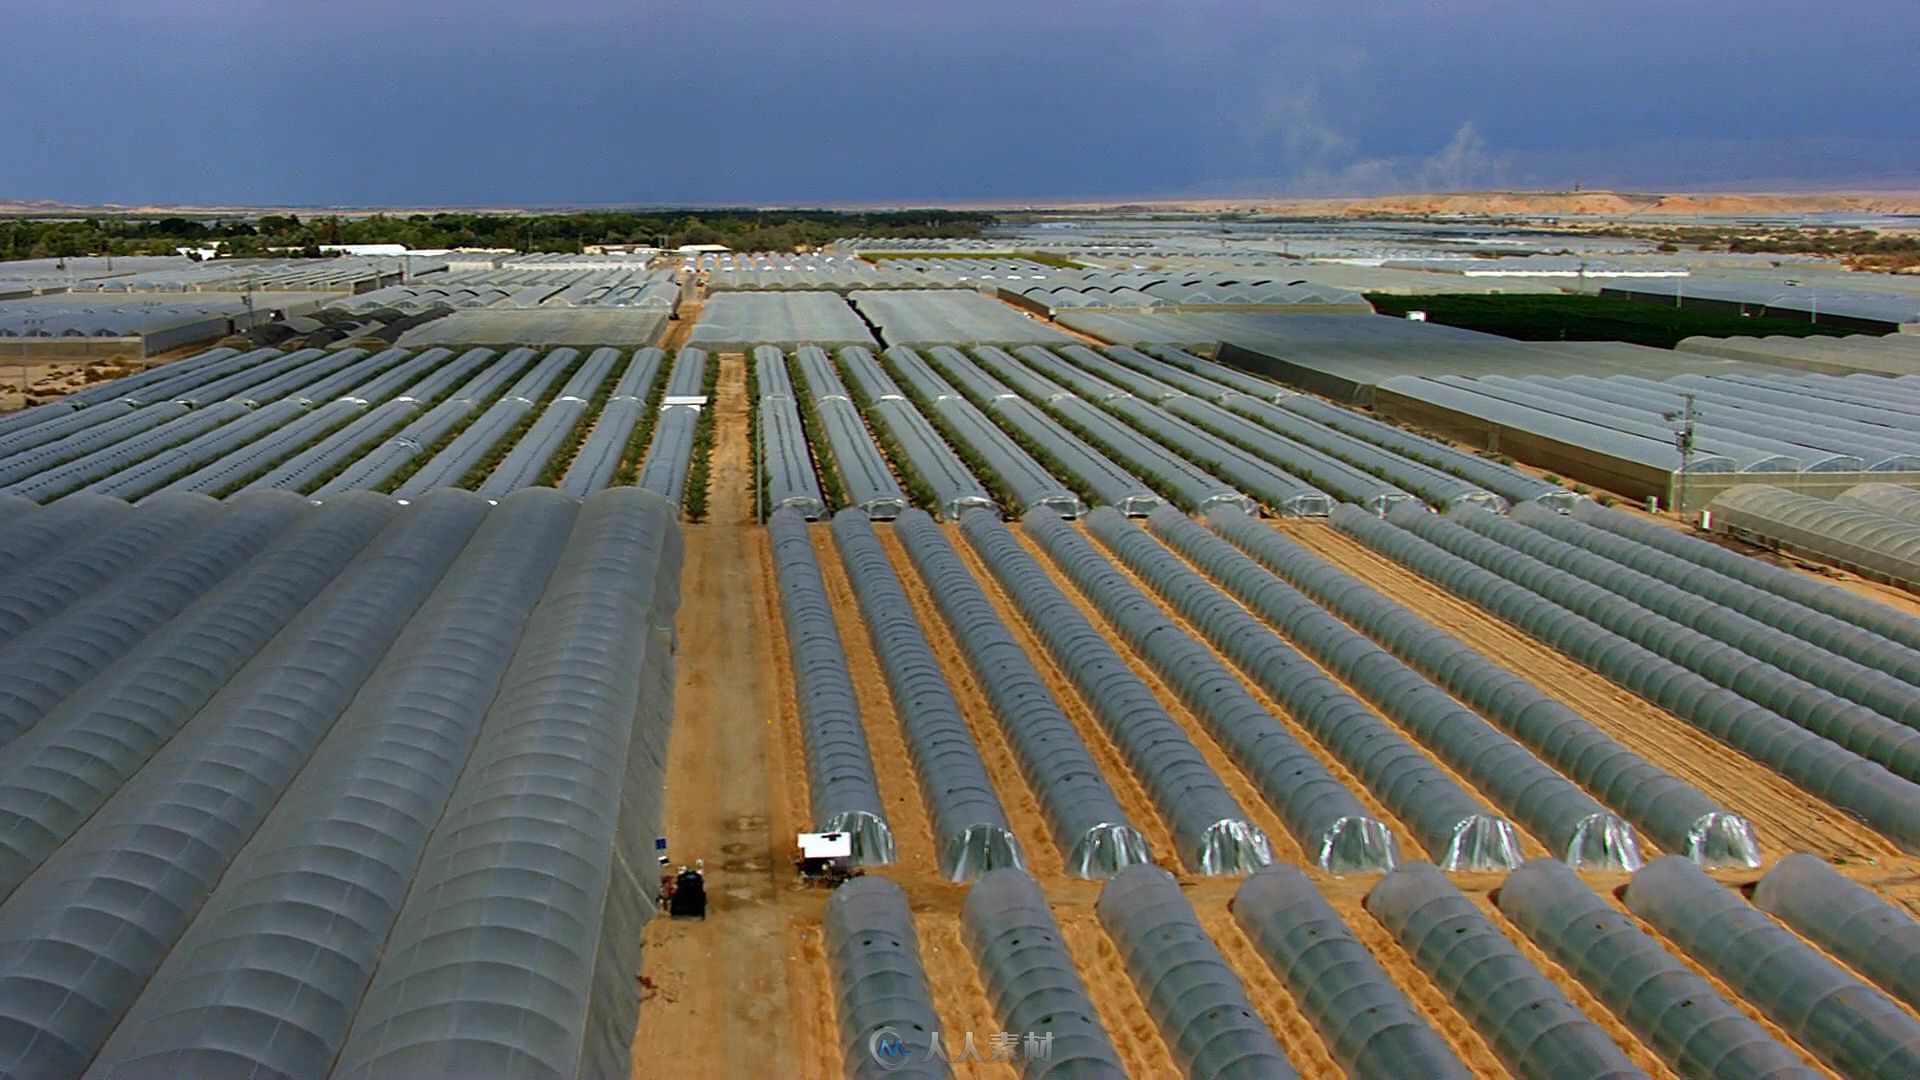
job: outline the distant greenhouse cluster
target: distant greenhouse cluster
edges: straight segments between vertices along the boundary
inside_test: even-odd
[[[444,257],[343,256],[329,259],[246,260],[213,261],[78,281],[71,286],[73,291],[122,292],[176,292],[252,288],[320,291],[342,289],[356,289],[398,280],[408,273],[424,273],[445,268]]]
[[[435,304],[458,309],[488,307],[527,308],[543,306],[652,308],[677,314],[681,289],[672,271],[517,267],[508,269],[448,272],[406,285],[388,286],[335,302],[335,306],[358,311],[382,306],[415,311]]]
[[[889,259],[875,263],[847,255],[763,253],[738,254],[724,253],[699,255],[697,265],[709,290],[798,290],[949,289],[958,287],[991,288],[1001,283],[1043,278],[1060,273],[1058,269],[1024,259]]]
[[[0,419],[0,493],[46,503],[72,496],[107,495],[138,502],[179,492],[221,496],[280,489],[323,501],[353,490],[376,490],[412,501],[441,488],[469,488],[496,500],[524,487],[551,486],[578,496],[635,481],[679,503],[694,444],[680,425],[667,385],[668,358],[660,349],[486,349],[359,349],[216,350],[85,390],[61,400]],[[672,361],[673,379],[685,393],[699,394],[707,366],[705,354],[688,348]],[[677,418],[658,426],[662,442],[648,453],[661,414]]]
[[[1010,284],[1000,286],[1012,301],[1028,303],[1049,314],[1057,310],[1083,308],[1138,309],[1255,306],[1316,310],[1371,312],[1372,308],[1358,292],[1316,284],[1301,278],[1230,272],[1162,272],[1107,270],[1056,273],[1040,283],[1021,286]]]

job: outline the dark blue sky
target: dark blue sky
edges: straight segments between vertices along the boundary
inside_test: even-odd
[[[1163,0],[682,0],[77,0],[13,4],[0,22],[0,196],[77,202],[332,205],[943,201],[1239,194],[1316,194],[1573,184],[1654,188],[1920,187],[1920,95],[1914,93],[1920,0],[1619,0],[1580,4],[1531,0]]]

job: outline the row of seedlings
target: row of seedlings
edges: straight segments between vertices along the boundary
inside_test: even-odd
[[[1661,525],[1583,500],[1575,505],[1571,515],[1581,522],[1686,560],[1690,563],[1871,632],[1910,649],[1920,650],[1920,619],[1855,593],[1722,547]]]
[[[340,375],[355,377],[350,384],[336,387],[318,384],[298,396],[304,402],[325,400],[285,425],[174,480],[159,490],[194,491],[220,496],[239,489],[245,483],[366,415],[370,406],[386,402],[429,367],[407,359],[405,350],[391,349],[371,357]]]
[[[222,1049],[279,1075],[317,1075],[331,1066],[435,822],[476,744],[480,727],[520,642],[534,643],[528,620],[549,584],[575,521],[576,508],[564,499],[513,499],[490,514],[305,764],[248,845],[240,850],[145,991],[134,1001],[93,1064],[101,1076],[161,1072],[184,1075],[217,1068],[221,1059],[184,1017],[217,1015],[228,999],[234,955],[267,956],[290,939],[329,956],[329,966],[291,971],[292,980],[248,997],[249,1008],[301,1032],[301,1039],[270,1037],[271,1027],[240,1030]],[[313,887],[352,893],[356,918],[288,922],[287,917]],[[325,856],[351,837],[360,860],[336,864]],[[297,869],[319,880],[305,888],[290,886],[289,871]],[[299,1007],[308,996],[329,1006],[323,1010]],[[404,792],[394,792],[393,775],[406,777]]]
[[[1632,870],[1642,861],[1633,828],[1518,742],[1458,702],[1411,667],[1239,551],[1185,516],[1163,511],[1151,518],[1153,529],[1204,568],[1255,611],[1378,708],[1439,759],[1468,779],[1570,865]],[[1342,506],[1344,512],[1367,515],[1360,507]]]
[[[1274,530],[1232,515],[1217,515],[1208,524],[1258,562],[1451,693],[1593,792],[1668,851],[1683,853],[1705,866],[1759,866],[1760,854],[1750,823],[1611,739],[1587,719],[1428,622]]]
[[[795,364],[805,385],[809,413],[825,443],[822,453],[830,457],[849,506],[863,510],[870,520],[891,520],[910,505],[824,348],[804,345],[795,352]]]
[[[1520,862],[1520,842],[1515,829],[1437,767],[1421,750],[1251,613],[1138,527],[1117,516],[1097,512],[1088,519],[1089,531],[1255,684],[1272,696],[1331,756],[1353,773],[1412,833],[1414,840],[1444,867],[1454,870],[1508,868]],[[1382,841],[1363,819],[1334,834],[1359,869],[1392,860],[1394,851],[1379,852]],[[1340,864],[1329,852],[1317,859],[1330,870]],[[1200,552],[1231,563],[1226,549]],[[1232,566],[1219,571],[1224,582],[1233,582]]]
[[[1829,717],[1838,715],[1842,698],[1911,728],[1920,728],[1920,696],[1915,683],[1807,642],[1785,630],[1700,595],[1691,588],[1644,573],[1520,523],[1482,513],[1453,513],[1452,519],[1500,545],[1525,554],[1728,646],[1832,695],[1825,703]],[[1755,698],[1789,716],[1779,699]],[[1906,658],[1920,663],[1920,656],[1909,653]]]
[[[768,536],[797,700],[812,816],[816,831],[847,833],[854,858],[858,863],[876,865],[895,861],[895,839],[887,819],[843,645],[804,514],[790,507],[776,511],[768,521]]]
[[[1583,617],[1716,684],[1886,768],[1906,780],[1920,783],[1920,731],[1837,695],[1776,665],[1779,657],[1806,672],[1807,651],[1794,652],[1791,637],[1711,603],[1533,531],[1482,512],[1455,513],[1453,517],[1418,521],[1410,515],[1393,515],[1394,524],[1454,555],[1463,558]],[[1814,672],[1839,685],[1857,686],[1848,679],[1864,672],[1859,666],[1828,654]],[[1908,689],[1893,693],[1894,708],[1911,702],[1915,695]],[[1689,623],[1716,628],[1720,637],[1694,629]],[[1753,643],[1769,639],[1782,649]],[[1614,589],[1594,582],[1593,577],[1615,584]],[[1668,611],[1682,616],[1686,623],[1669,617]]]
[[[1760,1077],[1810,1079],[1819,1074],[1807,1068],[1795,1052],[1777,1040],[1623,913],[1587,886],[1571,869],[1543,858],[1530,861],[1510,874],[1493,896],[1499,910],[1552,960],[1562,966],[1682,1076],[1735,1080]]]
[[[1376,487],[1383,481],[1441,508],[1453,505],[1483,505],[1498,512],[1508,508],[1506,499],[1474,482],[1303,417],[1283,407],[1223,389],[1223,400],[1170,400],[1164,407],[1230,440],[1245,440],[1260,451],[1273,445],[1273,431],[1286,436],[1280,449],[1302,457],[1301,469],[1354,485],[1354,475],[1371,478]],[[1112,377],[1121,371],[1133,371],[1136,379],[1170,379],[1182,373],[1174,366],[1126,348],[1109,348],[1107,366],[1094,368]],[[1088,349],[1072,359],[1098,359]]]
[[[763,512],[773,513],[791,507],[810,520],[817,520],[829,512],[817,478],[784,353],[778,346],[765,345],[754,348],[751,358],[756,373],[757,459],[761,475],[756,484],[756,499]]]
[[[1432,863],[1408,862],[1385,875],[1366,896],[1365,909],[1392,933],[1401,946],[1487,1041],[1491,1049],[1517,1077],[1590,1078],[1594,1080],[1627,1080],[1645,1075],[1597,1023],[1592,1020]]]
[[[1257,513],[1257,505],[1249,497],[1182,456],[1170,453],[1165,447],[1070,391],[1039,375],[1000,348],[982,347],[973,354],[981,366],[1034,406],[1042,409],[1068,430],[1148,484],[1163,497],[1187,512],[1202,513],[1216,506],[1230,506],[1248,514]]]
[[[1920,851],[1920,788],[1861,756],[1599,625],[1583,612],[1558,604],[1390,523],[1356,510],[1334,513],[1333,524],[1367,546],[1503,620],[1773,770],[1819,798],[1840,807],[1907,849]]]
[[[964,535],[1055,662],[1088,702],[1096,719],[1171,828],[1181,860],[1194,874],[1244,874],[1273,861],[1269,840],[1251,820],[1184,731],[1108,641],[997,517],[981,513],[967,515],[960,525]]]
[[[11,673],[5,696],[0,696],[0,745],[26,730],[54,704],[98,674],[289,532],[303,519],[309,504],[283,492],[232,500],[203,527],[176,534],[171,541],[137,558],[110,588],[95,589],[88,596],[72,596],[64,583],[47,574],[22,574],[20,580],[38,584],[38,596],[21,597],[32,607],[55,605],[31,630],[0,646],[0,668]],[[11,579],[0,586],[10,600],[17,596]],[[9,602],[9,626],[17,609]]]
[[[688,520],[697,522],[705,519],[711,490],[712,453],[717,427],[717,413],[715,408],[702,408],[694,426],[682,511]],[[705,402],[716,402],[721,365],[716,362],[706,366],[699,389],[698,400]],[[749,384],[752,379],[752,368],[748,368]]]
[[[546,354],[502,396],[394,488],[393,494],[404,500],[415,499],[436,488],[465,486],[471,475],[487,462],[497,447],[510,446],[512,438],[525,429],[525,422],[538,414],[543,404],[554,396],[561,379],[580,364],[578,349],[560,348]]]
[[[488,349],[471,349],[448,361],[449,349],[428,349],[415,360],[435,358],[431,372],[407,388],[406,392],[371,407],[363,416],[244,485],[240,490],[273,490],[308,491],[399,432],[405,426],[451,395],[461,383],[488,363],[495,355]]]
[[[1021,513],[1043,508],[1067,518],[1076,518],[1085,510],[1080,497],[936,373],[915,350],[895,345],[882,353],[886,365],[906,389],[909,395],[951,442],[964,459],[970,459],[978,473],[994,477],[1003,488],[1008,512]]]
[[[931,348],[925,357],[964,397],[992,419],[1031,455],[1081,488],[1094,502],[1115,507],[1130,515],[1145,515],[1164,500],[1146,484],[1043,411],[988,374],[960,350],[946,346]]]
[[[1669,857],[1652,862],[1628,883],[1624,896],[1628,909],[1768,1017],[1818,1058],[1845,1076],[1890,1077],[1920,1075],[1920,1023],[1906,1010],[1684,859]]]
[[[374,1077],[471,1071],[552,1077],[628,1075],[637,1005],[640,930],[652,911],[653,875],[627,866],[619,853],[639,850],[659,829],[673,686],[672,629],[678,604],[682,549],[675,508],[643,492],[610,489],[585,501],[550,588],[531,619],[479,731],[471,758],[444,807],[335,1061],[340,1076]],[[514,496],[554,505],[572,501],[558,493],[535,491]],[[471,911],[520,912],[515,921],[472,918]],[[474,1033],[480,1054],[446,1035],[451,1031]],[[542,948],[530,950],[525,926],[541,927]],[[422,1001],[424,986],[460,988]],[[570,688],[566,701],[554,699],[555,684]]]
[[[63,837],[193,715],[349,565],[390,521],[396,508],[385,497],[363,492],[302,523],[232,575],[198,596],[161,631],[137,639],[106,637],[88,643],[100,653],[85,663],[73,652],[56,665],[15,680],[0,701],[0,744],[12,744],[0,765],[0,796],[33,798],[38,809],[27,816],[36,831]],[[22,662],[117,614],[109,592],[104,612],[94,602],[77,606],[77,621],[62,621],[16,647]],[[0,894],[12,889],[24,874],[25,847],[16,839],[0,863]],[[85,505],[95,499],[83,496],[60,504]],[[109,524],[90,517],[96,529]]]
[[[1105,884],[1095,906],[1098,916],[1178,1065],[1188,1077],[1282,1080],[1299,1075],[1246,994],[1246,989],[1204,929],[1173,875],[1158,867],[1147,865],[1125,868]]]
[[[485,501],[467,494],[456,500],[422,505],[409,523],[380,537],[351,570],[246,665],[117,790],[81,791],[78,805],[61,807],[18,847],[0,879],[0,1052],[0,1071],[76,1076],[88,1066],[242,847],[455,561],[487,514]],[[198,822],[191,861],[153,857],[148,836],[175,831],[181,821]],[[88,976],[103,969],[117,973],[111,981]],[[51,957],[49,942],[71,942]]]
[[[1416,1076],[1436,1080],[1468,1080],[1473,1074],[1418,1012],[1366,947],[1349,929],[1306,875],[1292,866],[1276,865],[1249,876],[1229,904],[1236,922],[1318,1032],[1335,1062],[1354,1080],[1400,1080]]]
[[[1104,380],[1095,378],[1041,346],[1022,346],[1014,352],[1022,362],[1120,418],[1165,446],[1161,454],[1179,454],[1232,482],[1282,516],[1325,516],[1335,502],[1327,493],[1288,471]]]
[[[839,363],[864,412],[887,434],[889,453],[902,473],[923,483],[938,515],[956,521],[963,510],[973,507],[994,507],[994,497],[908,398],[867,348],[847,347],[838,352]]]
[[[1146,841],[1126,814],[1099,767],[1021,645],[1013,637],[985,593],[930,515],[914,509],[899,517],[895,531],[986,697],[1028,784],[1044,810],[1067,873],[1088,878],[1106,878],[1126,866],[1150,861]]]
[[[982,875],[968,892],[961,909],[961,934],[978,967],[985,993],[1005,1031],[1044,1037],[1044,1053],[1022,1054],[1026,1076],[1120,1077],[1126,1074],[1083,984],[1039,885],[1025,871],[1007,866]]]
[[[697,432],[703,414],[710,410],[704,393],[709,362],[705,349],[683,348],[676,354],[661,403],[651,444],[636,481],[636,486],[660,495],[675,506],[685,502],[688,476],[693,457]]]
[[[173,546],[184,542],[219,516],[219,503],[204,496],[176,494],[156,500],[152,510],[120,521],[109,531],[74,536],[69,545],[32,566],[29,572],[12,575],[0,582],[0,644],[13,640],[82,599],[124,578],[143,564],[166,554]]]
[[[1343,501],[1354,503],[1380,513],[1402,502],[1418,502],[1418,497],[1396,484],[1293,438],[1285,438],[1235,412],[1136,370],[1141,363],[1154,363],[1141,356],[1134,365],[1118,363],[1081,346],[1066,346],[1055,352],[1080,368],[1146,400],[1235,447],[1298,475]],[[1252,406],[1271,408],[1258,401]]]
[[[330,477],[324,472],[308,493],[323,500],[353,490],[388,490],[456,436],[472,418],[495,401],[535,358],[535,351],[527,348],[517,348],[504,353],[379,445],[340,465]]]
[[[827,957],[833,975],[835,1011],[840,1031],[843,1075],[851,1080],[877,1080],[883,1076],[944,1080],[953,1074],[945,1054],[934,1049],[940,1026],[906,895],[895,882],[869,875],[840,886],[826,903],[822,919]]]
[[[623,458],[651,408],[657,409],[656,388],[665,355],[662,349],[650,347],[635,351],[621,378],[617,381],[586,438],[582,441],[556,486],[560,490],[582,498],[609,486],[614,482]]]
[[[573,445],[578,428],[594,419],[594,405],[604,401],[603,389],[622,358],[618,349],[602,347],[592,351],[498,464],[474,490],[494,500],[521,488],[538,485],[556,456]]]
[[[929,812],[940,870],[951,881],[963,881],[1001,867],[1020,867],[1025,861],[974,739],[910,601],[864,510],[850,506],[833,517],[832,533],[877,659],[884,673],[904,741]]]
[[[1078,531],[1046,514],[1028,514],[1023,527],[1118,632],[1194,712],[1208,732],[1273,807],[1301,849],[1317,868],[1339,873],[1389,869],[1397,857],[1389,827],[1370,816],[1354,796],[1249,693],[1211,650],[1181,631],[1152,600],[1124,576]],[[1088,517],[1089,529],[1113,529],[1108,520],[1118,512],[1104,507]]]
[[[1524,505],[1516,507],[1512,517],[1533,529],[1730,609],[1825,651],[1911,685],[1920,686],[1920,650],[1849,621],[1805,605],[1777,588],[1750,584],[1675,553],[1602,528],[1571,515],[1561,515]]]

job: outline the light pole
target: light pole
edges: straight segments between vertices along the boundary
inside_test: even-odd
[[[1688,509],[1688,477],[1695,441],[1695,425],[1696,417],[1694,393],[1683,393],[1683,409],[1667,412],[1662,415],[1669,423],[1678,422],[1679,426],[1675,429],[1675,445],[1681,456],[1679,495],[1679,511],[1684,514]]]

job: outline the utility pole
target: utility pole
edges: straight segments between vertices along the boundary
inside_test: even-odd
[[[1683,409],[1662,414],[1669,423],[1678,422],[1678,426],[1675,430],[1675,445],[1681,456],[1679,503],[1678,509],[1684,514],[1688,511],[1688,475],[1695,442],[1695,424],[1697,415],[1695,409],[1695,397],[1692,392],[1683,395]]]

